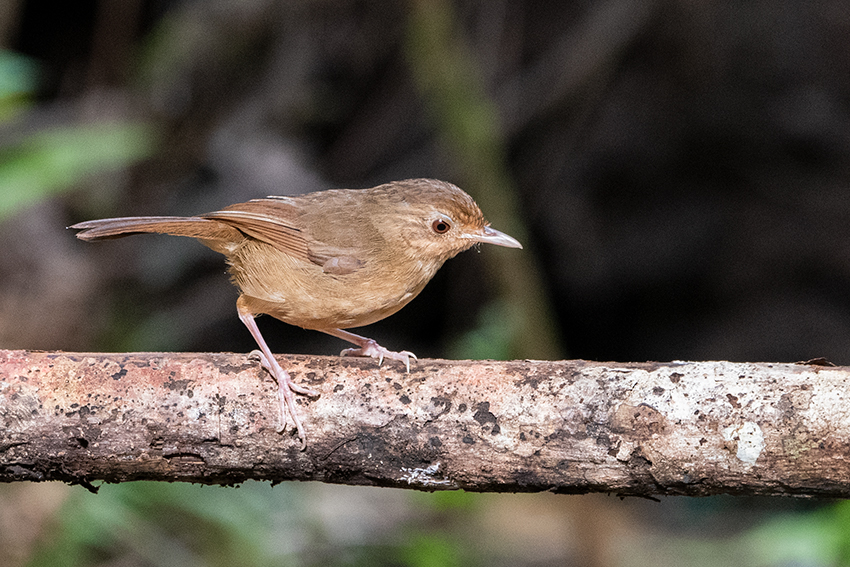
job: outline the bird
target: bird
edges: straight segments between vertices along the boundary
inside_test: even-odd
[[[379,367],[385,359],[401,361],[410,372],[410,361],[417,357],[409,351],[390,351],[373,340],[345,330],[369,325],[395,313],[417,296],[446,260],[482,242],[520,250],[523,246],[514,238],[489,226],[475,200],[454,184],[440,180],[420,178],[395,181],[365,189],[332,189],[291,196],[271,196],[234,204],[214,212],[188,217],[166,216],[123,217],[85,221],[70,226],[82,241],[97,241],[144,233],[153,233],[191,237],[225,256],[232,282],[241,291],[236,303],[238,316],[257,343],[259,363],[278,383],[281,434],[286,428],[288,414],[296,430],[303,451],[308,444],[305,430],[296,410],[295,394],[317,397],[319,392],[295,383],[277,361],[254,320],[262,313],[302,328],[323,332],[356,345],[342,351],[339,355],[377,358]]]

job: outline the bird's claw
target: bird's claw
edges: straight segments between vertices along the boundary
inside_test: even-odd
[[[278,372],[274,367],[266,358],[264,354],[259,350],[254,350],[248,353],[248,358],[258,360],[261,366],[270,374],[274,377],[278,377]],[[315,398],[320,396],[320,393],[311,389],[297,384],[289,378],[286,382],[287,387],[293,391],[300,394]],[[279,433],[283,431],[283,429],[279,429]]]
[[[361,356],[374,358],[378,359],[379,367],[383,362],[384,358],[400,361],[405,364],[407,372],[410,373],[410,359],[417,360],[416,355],[409,351],[402,351],[398,352],[389,350],[382,346],[372,339],[367,339],[365,343],[361,346],[356,348],[350,348],[342,350],[339,356]]]

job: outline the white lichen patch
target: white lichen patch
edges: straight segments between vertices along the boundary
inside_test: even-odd
[[[441,463],[437,462],[425,468],[412,468],[402,467],[403,475],[400,480],[405,481],[409,484],[414,484],[422,486],[450,486],[454,483],[448,479],[436,479],[432,477],[439,471]]]
[[[736,444],[737,448],[736,453],[736,457],[745,464],[751,466],[755,464],[765,446],[764,435],[760,427],[755,422],[746,422],[741,425],[728,427],[723,430],[723,439],[727,442]]]

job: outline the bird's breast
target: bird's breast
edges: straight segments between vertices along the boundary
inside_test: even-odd
[[[365,258],[358,269],[351,271],[325,270],[321,265],[297,259],[262,242],[250,241],[228,258],[234,282],[248,298],[253,298],[260,311],[297,326],[313,329],[360,327],[378,321],[396,312],[418,295],[442,264],[404,257],[387,260],[379,258]]]

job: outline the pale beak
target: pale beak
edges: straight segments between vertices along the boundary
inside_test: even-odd
[[[477,242],[486,243],[512,248],[522,249],[522,245],[514,238],[504,233],[490,227],[486,226],[483,231],[466,235],[466,237]]]

